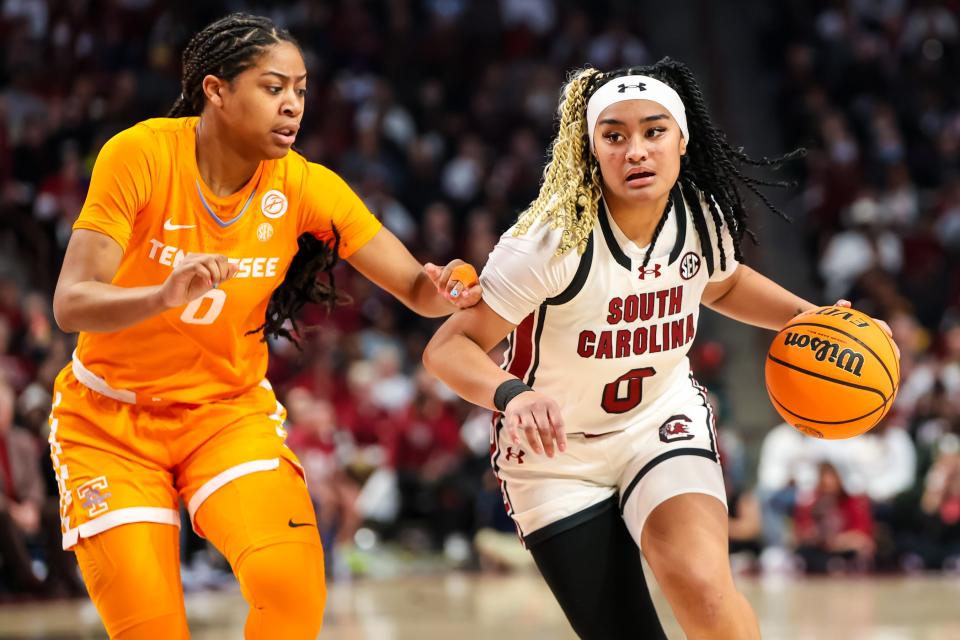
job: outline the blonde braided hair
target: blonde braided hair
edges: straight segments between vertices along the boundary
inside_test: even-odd
[[[550,149],[551,159],[544,171],[544,178],[538,196],[520,215],[513,231],[514,236],[524,235],[536,221],[543,219],[554,229],[562,229],[561,241],[556,251],[557,256],[565,254],[575,247],[581,255],[585,250],[596,219],[602,191],[599,164],[593,159],[589,146],[586,116],[586,107],[591,85],[602,72],[590,67],[572,72],[563,90],[563,96],[558,107],[559,129]]]
[[[589,146],[586,118],[586,105],[593,92],[605,82],[624,75],[649,75],[666,83],[676,90],[685,105],[691,136],[686,155],[682,157],[678,183],[684,199],[692,209],[694,226],[704,247],[710,244],[707,215],[701,205],[701,194],[706,196],[707,209],[719,240],[723,225],[728,228],[733,237],[736,261],[742,260],[741,239],[745,233],[757,242],[747,223],[747,211],[741,189],[745,188],[776,214],[787,218],[757,187],[792,187],[795,183],[755,178],[744,173],[742,167],[777,169],[786,161],[802,157],[806,151],[801,148],[775,158],[754,159],[729,144],[724,133],[713,124],[703,95],[691,71],[681,62],[665,58],[650,66],[625,68],[603,73],[590,67],[571,72],[558,108],[560,122],[558,133],[551,146],[551,157],[537,198],[519,217],[513,232],[517,236],[525,234],[535,222],[542,219],[555,229],[562,229],[561,241],[555,254],[563,255],[575,247],[582,256],[596,221],[602,193],[600,167]],[[670,210],[669,205],[664,210],[656,227],[643,263],[647,264]],[[726,269],[726,257],[723,242],[717,242],[720,270]],[[712,251],[707,254],[708,270],[713,273]]]

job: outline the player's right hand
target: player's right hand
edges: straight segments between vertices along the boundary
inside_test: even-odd
[[[190,254],[178,263],[161,286],[159,293],[162,303],[169,308],[182,306],[202,296],[215,287],[235,276],[239,268],[237,264],[229,262],[226,256],[215,254]]]
[[[535,391],[527,391],[517,395],[506,405],[504,413],[504,423],[511,441],[518,446],[523,446],[520,436],[521,431],[536,454],[545,454],[552,458],[556,447],[561,453],[566,450],[567,441],[562,417],[559,407],[553,399]]]

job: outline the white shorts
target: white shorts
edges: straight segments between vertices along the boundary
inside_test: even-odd
[[[703,388],[691,377],[691,386],[669,410],[624,430],[598,436],[569,434],[567,451],[552,458],[534,453],[527,445],[519,447],[511,442],[499,416],[494,420],[491,462],[500,484],[506,507],[525,545],[531,546],[583,523],[609,508],[618,508],[639,547],[644,523],[654,508],[671,497],[686,493],[699,493],[714,496],[726,507],[725,489],[717,451],[714,415]]]

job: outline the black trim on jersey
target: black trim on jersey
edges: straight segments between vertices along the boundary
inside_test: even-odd
[[[560,305],[571,301],[582,289],[586,281],[590,271],[593,259],[594,237],[592,232],[588,239],[587,246],[581,258],[576,272],[572,280],[566,288],[556,296],[547,299],[543,304],[550,305]]]
[[[670,199],[676,216],[677,232],[677,236],[675,244],[669,256],[668,264],[672,264],[682,255],[684,246],[686,241],[687,221],[688,212],[679,187],[675,185],[671,193]]]
[[[610,251],[616,262],[632,273],[632,265],[631,260],[625,253],[617,241],[613,233],[608,217],[611,215],[604,205],[601,211],[597,213],[603,235]]]
[[[593,519],[611,509],[616,508],[618,496],[614,495],[607,499],[590,506],[576,513],[549,524],[523,537],[524,544],[529,548],[537,545],[552,537],[569,530]]]
[[[663,461],[679,456],[684,455],[699,456],[717,462],[718,460],[716,453],[700,448],[684,448],[672,449],[661,454],[650,461],[641,469],[629,484],[621,496],[619,508],[622,516],[625,504],[638,483],[648,472]]]
[[[527,378],[526,384],[533,388],[535,381],[535,376],[539,365],[540,355],[540,342],[545,322],[545,317],[547,310],[547,306],[545,303],[540,306],[537,319],[537,324],[532,347],[533,349],[533,359],[531,368]]]
[[[494,434],[494,444],[495,452],[491,458],[491,463],[505,500],[507,509],[507,514],[513,519],[514,510],[511,498],[510,498],[506,480],[502,479],[499,472],[500,468],[498,464],[498,460],[502,452],[499,442],[500,433],[503,428],[503,417],[501,413],[497,419]],[[523,539],[523,533],[518,523],[514,520],[515,525],[519,534]]]
[[[505,371],[509,371],[514,355],[515,338],[516,328],[507,337],[507,350],[504,364],[500,367]]]
[[[688,377],[692,385],[701,397],[702,402],[707,414],[707,426],[710,443],[710,450],[717,455],[717,449],[714,436],[714,416],[712,408],[709,402],[706,388],[700,385],[691,372]]]

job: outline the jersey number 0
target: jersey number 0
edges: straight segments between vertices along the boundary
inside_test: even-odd
[[[631,370],[604,386],[601,406],[607,413],[618,414],[630,411],[641,403],[643,394],[642,389],[643,379],[652,376],[657,372],[651,367],[644,367]],[[626,394],[621,397],[621,386],[626,382]]]
[[[188,324],[205,325],[212,324],[219,316],[223,309],[227,295],[222,289],[211,289],[210,291],[190,302],[184,309],[180,317],[181,321]],[[211,302],[205,309],[202,315],[199,314],[206,301]]]

